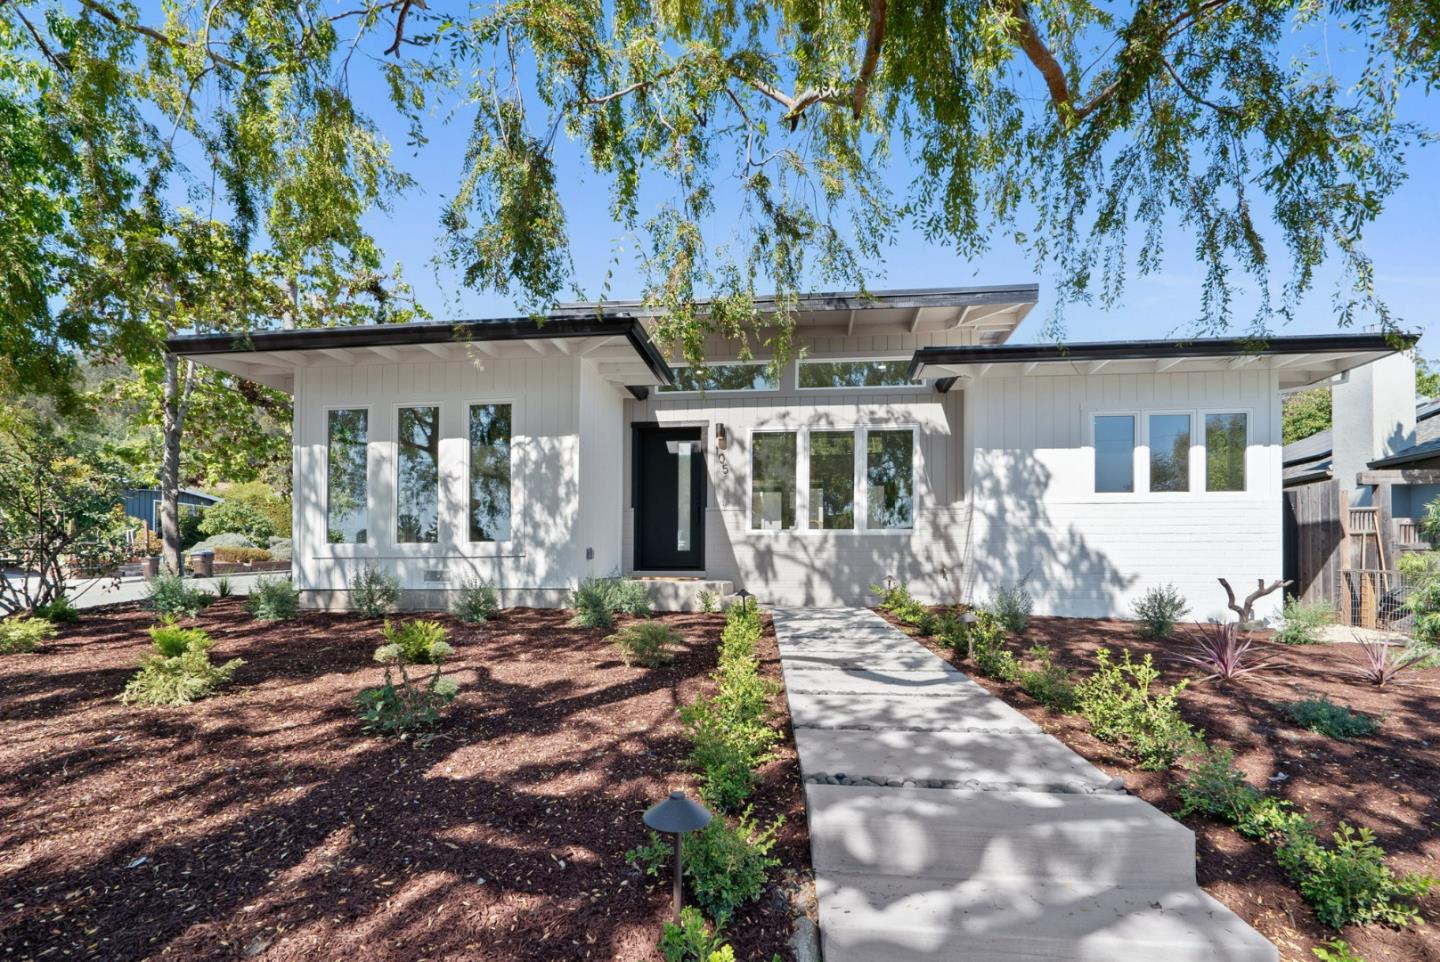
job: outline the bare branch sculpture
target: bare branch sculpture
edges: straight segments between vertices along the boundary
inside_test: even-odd
[[[1236,601],[1236,594],[1226,579],[1222,577],[1217,579],[1227,594],[1227,607],[1236,613],[1239,620],[1242,624],[1247,624],[1254,620],[1253,607],[1258,600],[1276,591],[1293,584],[1293,580],[1277,580],[1266,586],[1263,578],[1257,579],[1257,589],[1244,598],[1243,606]]]

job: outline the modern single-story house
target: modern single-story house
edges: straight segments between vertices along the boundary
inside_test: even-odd
[[[123,491],[123,509],[127,516],[143,522],[153,531],[160,531],[160,506],[162,492],[157,488],[136,488]],[[178,494],[178,509],[181,516],[201,513],[223,499],[195,490],[181,489]]]
[[[1281,576],[1281,393],[1394,353],[1381,334],[1279,337],[1260,344],[1234,339],[1019,345],[1007,340],[1037,300],[1035,285],[815,294],[793,304],[800,354],[777,372],[719,337],[706,344],[707,366],[693,369],[667,360],[648,334],[655,319],[634,303],[568,306],[544,317],[175,337],[171,351],[294,394],[294,575],[306,605],[344,606],[349,578],[369,564],[398,573],[413,607],[438,606],[467,577],[493,582],[507,604],[560,606],[581,578],[621,572],[660,579],[673,604],[690,605],[700,588],[747,590],[765,602],[808,605],[869,604],[870,586],[894,577],[933,601],[980,599],[1023,579],[1041,612],[1090,616],[1120,614],[1149,586],[1174,582],[1193,602],[1196,616],[1224,613],[1218,576],[1240,586]]]

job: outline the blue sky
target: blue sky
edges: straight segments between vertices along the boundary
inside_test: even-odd
[[[440,212],[459,179],[469,117],[462,109],[449,124],[431,123],[429,143],[417,152],[405,145],[405,128],[382,109],[384,94],[378,89],[358,91],[362,102],[368,101],[395,148],[395,161],[414,176],[418,184],[390,213],[373,215],[368,223],[391,263],[399,262],[422,303],[439,319],[517,314],[518,308],[510,297],[465,288],[456,272],[433,262]],[[1377,267],[1377,291],[1407,328],[1429,336],[1423,354],[1440,358],[1440,325],[1435,322],[1440,300],[1440,269],[1436,269],[1440,218],[1440,145],[1412,152],[1408,180],[1392,198],[1385,212],[1369,230],[1367,248]],[[1068,340],[1100,340],[1184,335],[1198,314],[1202,272],[1191,256],[1194,238],[1176,224],[1168,233],[1164,271],[1144,278],[1131,273],[1122,303],[1110,309],[1097,305],[1069,305],[1065,312],[1065,333]],[[871,288],[1039,282],[1040,304],[1017,333],[1015,341],[1039,340],[1054,303],[1052,279],[1009,240],[997,240],[985,256],[970,261],[903,228],[882,262],[871,264]],[[586,298],[596,297],[608,279],[610,298],[636,297],[643,288],[633,254],[634,244],[608,216],[607,182],[584,167],[571,144],[560,144],[556,151],[570,234],[575,283]],[[1338,330],[1331,301],[1337,271],[1324,269],[1297,316],[1281,333],[1318,333]],[[1440,130],[1440,102],[1416,91],[1402,101],[1401,117]],[[1254,308],[1253,290],[1236,299],[1236,328],[1244,327]],[[893,188],[902,196],[909,174],[900,165],[889,173]],[[1277,262],[1272,285],[1276,292],[1288,277],[1288,264]],[[351,79],[366,85],[368,71],[358,70]],[[1274,244],[1271,257],[1284,259],[1284,249]],[[720,198],[720,218],[726,214],[724,194]],[[1323,56],[1328,60],[1335,51],[1326,46]]]

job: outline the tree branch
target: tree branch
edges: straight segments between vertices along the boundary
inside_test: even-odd
[[[854,119],[859,120],[861,117],[871,78],[877,68],[885,35],[887,8],[887,0],[870,0],[870,16],[861,68],[852,93],[852,108]]]
[[[397,55],[404,40],[404,31],[407,16],[412,6],[418,6],[422,9],[427,9],[424,0],[401,0],[399,7],[393,43],[384,51],[385,55]]]
[[[185,44],[159,31],[141,24],[133,23],[120,17],[106,7],[93,0],[79,0],[80,4],[117,26],[146,37],[173,49],[181,50],[185,49]],[[204,47],[206,55],[214,61],[236,70],[245,71],[245,66],[240,62],[214,51],[207,43]]]

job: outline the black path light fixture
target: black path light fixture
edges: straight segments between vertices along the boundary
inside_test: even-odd
[[[712,819],[711,813],[701,805],[689,799],[681,789],[672,791],[666,800],[650,808],[644,813],[643,820],[647,827],[659,833],[674,835],[674,862],[673,905],[675,920],[679,923],[683,900],[683,876],[682,853],[684,835],[705,828]]]

